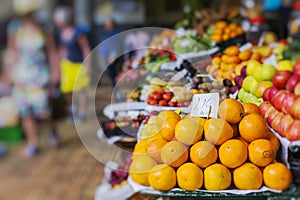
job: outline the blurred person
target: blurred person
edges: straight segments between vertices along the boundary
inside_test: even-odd
[[[84,31],[78,27],[74,26],[73,19],[72,11],[69,7],[63,6],[55,9],[53,17],[55,25],[58,29],[59,56],[61,72],[60,88],[65,97],[68,107],[68,122],[73,122],[73,118],[75,114],[78,114],[78,122],[85,120],[86,108],[86,90],[90,83],[90,64],[88,59],[85,60],[84,65],[83,62],[88,55],[91,49],[89,44],[88,39]],[[79,97],[78,102],[73,101],[72,105],[72,92],[79,92]],[[79,80],[76,83],[76,78]]]
[[[33,157],[38,152],[38,139],[37,120],[45,119],[50,126],[51,130],[50,144],[57,147],[58,141],[58,136],[52,122],[48,101],[49,88],[56,83],[50,83],[49,86],[50,75],[49,62],[51,67],[55,66],[55,49],[53,37],[49,34],[45,33],[44,31],[34,18],[34,13],[41,7],[36,1],[26,2],[30,4],[26,5],[19,0],[13,0],[15,12],[20,15],[20,18],[11,20],[8,25],[7,38],[7,50],[4,63],[5,66],[2,78],[7,83],[12,85],[12,97],[16,106],[17,106],[23,130],[27,139],[27,144],[22,153],[25,158]]]
[[[114,39],[109,40],[108,39],[119,33],[119,30],[117,29],[115,21],[111,18],[107,18],[105,21],[104,27],[105,31],[104,35],[100,38],[100,43],[107,40],[107,41],[101,44],[100,44],[99,49],[100,62],[103,64],[101,65],[105,67],[107,71],[113,87],[115,86],[116,82],[116,59],[120,50],[120,42],[118,38],[119,37],[112,38]]]

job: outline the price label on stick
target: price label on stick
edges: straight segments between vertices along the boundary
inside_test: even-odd
[[[205,94],[197,94],[193,96],[193,98],[191,106],[191,116],[200,117],[211,117],[216,118],[218,117],[219,99],[219,93],[209,93]]]

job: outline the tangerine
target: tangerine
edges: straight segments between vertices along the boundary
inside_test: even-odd
[[[204,126],[204,131],[205,139],[213,144],[218,145],[220,145],[233,137],[233,130],[229,123],[224,120],[225,119],[212,118],[208,120],[207,121]]]
[[[242,120],[242,118],[244,114],[244,109],[242,104],[238,101],[234,99],[228,98],[230,99],[224,99],[226,100],[222,101],[219,107],[218,113],[220,118],[224,119],[228,122],[233,124],[237,123]]]
[[[240,121],[239,126],[239,130],[240,134],[247,142],[251,142],[257,139],[266,138],[269,130],[264,119],[261,115],[255,114],[251,114],[247,115]]]
[[[185,163],[178,168],[176,173],[177,177],[177,181],[178,185],[181,189],[190,191],[198,189],[202,187],[203,181],[203,173],[201,169],[196,165],[193,163]]]
[[[171,167],[165,164],[159,164],[155,166],[154,166],[149,173],[148,178],[149,185],[154,189],[157,190],[166,191],[171,189],[175,187],[176,183],[176,174],[175,170]]]
[[[174,118],[180,120],[181,120],[181,118],[179,114],[173,111],[167,110],[163,110],[165,111],[161,111],[158,115],[156,121],[157,124],[161,124],[162,125],[167,119]]]
[[[237,56],[239,53],[239,48],[236,46],[230,46],[226,48],[224,52],[226,55],[231,56]]]
[[[280,142],[278,138],[273,133],[269,131],[266,138],[267,139],[272,142],[272,143],[274,147],[276,153],[278,151],[280,146]]]
[[[240,60],[245,61],[249,60],[249,57],[250,59],[252,52],[251,54],[251,50],[246,50],[241,52],[240,52],[238,56]]]
[[[190,145],[195,143],[201,139],[203,134],[203,126],[201,122],[192,118],[186,118],[184,119],[183,119],[176,124],[175,131],[175,137],[178,141],[184,143],[182,144]]]
[[[253,103],[246,103],[242,104],[244,108],[244,115],[253,114],[259,114],[259,115],[261,114],[260,111],[259,107],[255,104]]]
[[[263,176],[262,172],[257,166],[252,163],[244,163],[244,164],[237,168],[233,170],[233,180],[234,184],[238,189],[243,190],[256,190],[260,189],[263,183]]]
[[[255,140],[249,144],[248,149],[249,155],[248,153],[249,159],[250,161],[256,165],[262,167],[264,167],[273,162],[275,158],[276,154],[275,149],[273,145],[269,140],[265,139],[259,139]]]
[[[276,163],[270,164],[264,168],[263,173],[263,179],[266,186],[272,189],[280,190],[284,190],[288,188],[292,182],[292,173],[283,163],[277,162]]]
[[[211,165],[204,170],[204,187],[208,190],[224,190],[229,188],[231,184],[231,182],[232,176],[231,178],[231,173],[228,168],[221,164],[217,163],[216,163],[212,165]]]
[[[160,131],[160,133],[162,136],[166,141],[170,141],[173,140],[173,139],[175,135],[175,129],[176,125],[180,120],[177,118],[168,118],[164,123],[163,121],[162,127]]]
[[[158,163],[162,163],[161,155],[160,155],[162,147],[167,143],[167,141],[161,138],[156,138],[152,140],[147,144],[146,150],[147,154],[152,158]]]
[[[209,142],[207,141],[200,141],[193,145],[190,149],[190,157],[191,161],[199,166],[199,167],[204,168],[216,162],[216,161],[218,157],[218,153],[216,147]]]
[[[180,142],[176,141],[169,141],[161,150],[161,158],[164,163],[169,165],[170,166],[174,167],[178,167],[187,161],[188,157],[188,151],[186,146]]]
[[[131,164],[129,169],[129,173],[133,181],[145,186],[149,186],[148,177],[148,175],[150,171],[157,163],[153,159],[148,156],[144,155],[139,155],[134,157]]]
[[[224,165],[229,168],[235,168],[243,164],[247,159],[247,148],[242,141],[241,141],[237,139],[231,139],[229,140],[228,140],[221,145],[219,149],[219,156],[220,162]]]

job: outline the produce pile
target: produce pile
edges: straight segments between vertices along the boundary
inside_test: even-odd
[[[274,134],[270,132],[266,123],[260,112],[259,107],[254,104],[242,104],[238,101],[233,99],[226,99],[220,105],[218,112],[219,118],[207,118],[193,117],[189,115],[183,116],[173,111],[162,111],[157,115],[153,114],[144,125],[139,136],[139,141],[136,145],[133,152],[132,162],[129,169],[129,174],[132,180],[139,184],[146,186],[151,186],[153,189],[165,191],[176,187],[190,191],[198,189],[215,190],[223,190],[236,188],[242,190],[258,190],[264,185],[272,189],[280,190],[284,190],[288,188],[292,181],[292,175],[290,170],[282,163],[277,161],[276,154],[280,146],[280,142]]]
[[[210,36],[210,39],[215,42],[218,43],[223,42],[236,37],[244,33],[244,32],[241,26],[240,26],[235,23],[231,23],[229,24],[225,21],[217,21],[214,25],[214,27]]]

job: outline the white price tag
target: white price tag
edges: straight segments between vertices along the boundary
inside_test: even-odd
[[[193,98],[191,106],[191,116],[200,117],[207,117],[209,113],[209,117],[217,118],[218,117],[219,99],[219,93],[208,93],[206,94],[197,94],[193,96]]]

